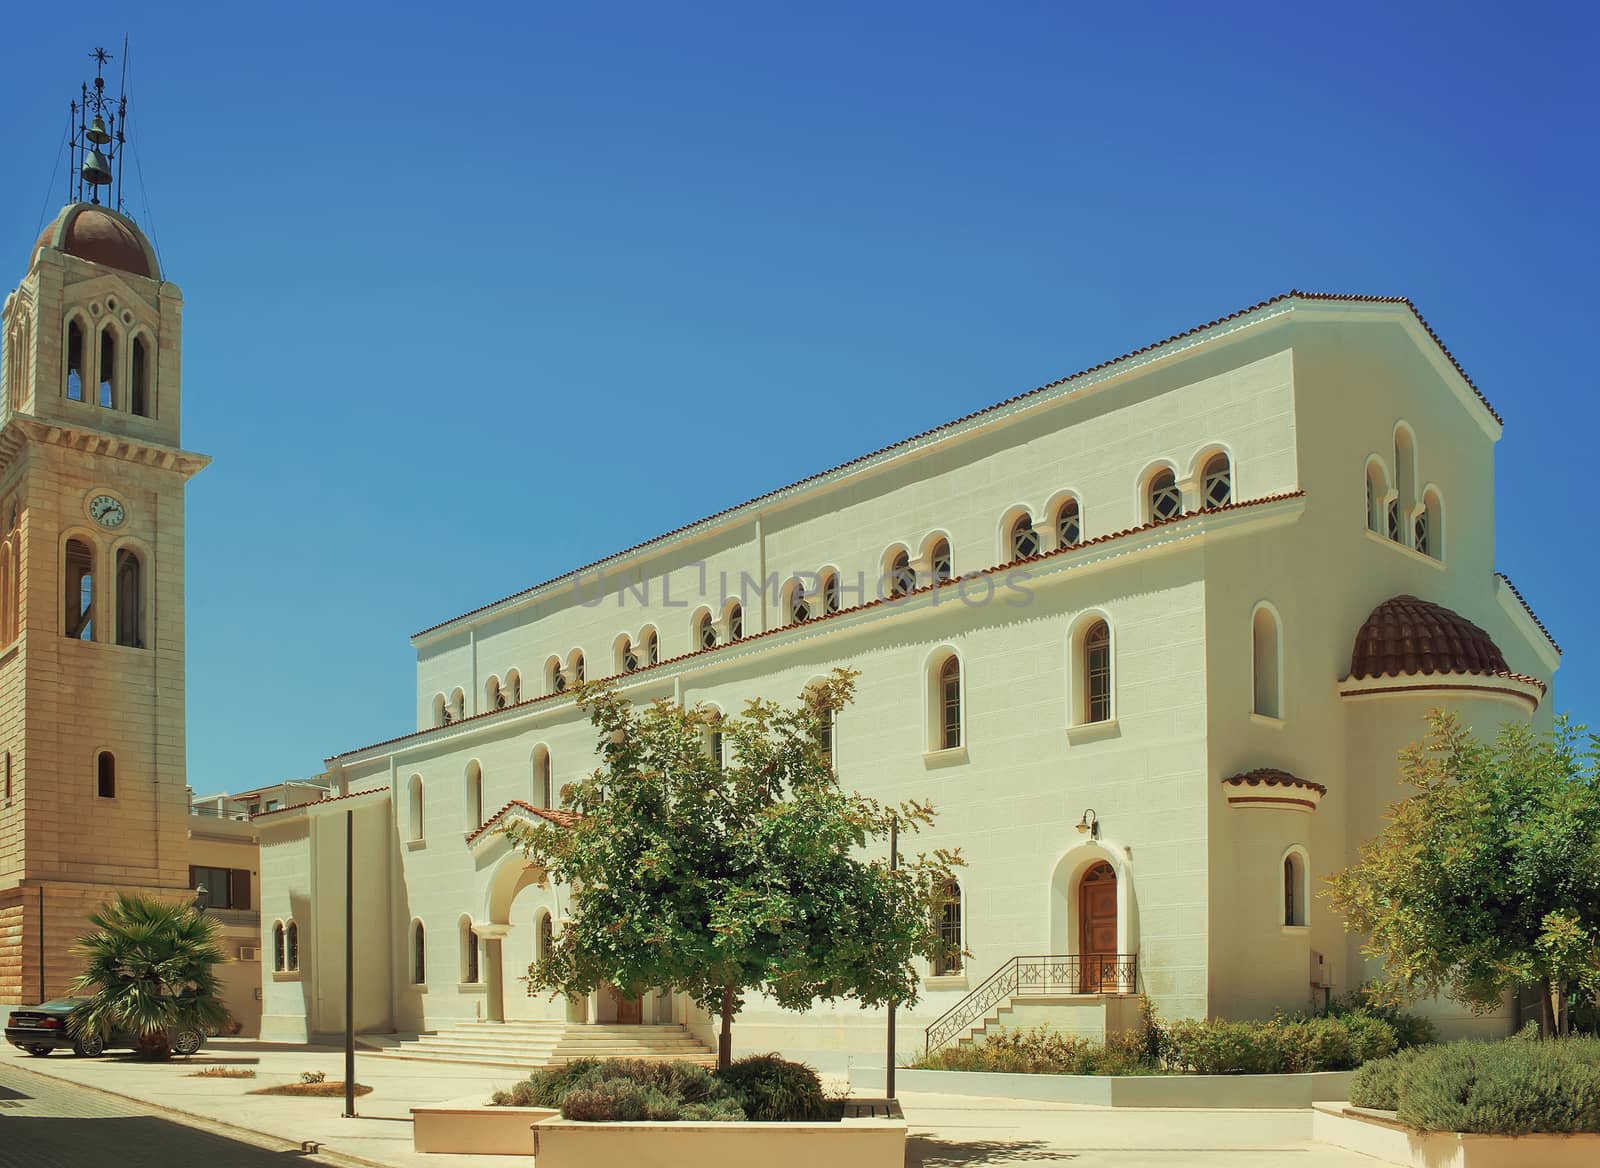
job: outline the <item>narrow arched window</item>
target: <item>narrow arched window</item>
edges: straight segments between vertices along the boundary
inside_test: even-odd
[[[1296,850],[1285,855],[1283,862],[1283,925],[1290,927],[1300,927],[1306,925],[1305,865],[1303,856]]]
[[[287,923],[285,930],[286,968],[290,971],[297,971],[299,967],[298,924],[292,920]]]
[[[116,643],[121,646],[145,648],[145,641],[143,630],[142,567],[139,555],[131,549],[123,548],[116,553]]]
[[[102,751],[97,753],[96,762],[97,796],[101,798],[114,798],[116,794],[116,768],[114,755],[108,751]]]
[[[69,539],[66,544],[65,561],[64,632],[67,637],[87,641],[94,640],[95,581],[94,554],[91,545],[80,539]]]
[[[909,554],[903,549],[894,554],[889,563],[889,575],[890,597],[897,598],[907,596],[915,588],[915,574],[910,564]]]
[[[463,689],[457,688],[453,693],[451,698],[453,709],[454,721],[460,721],[466,717],[465,696]]]
[[[424,784],[421,775],[413,775],[409,782],[408,796],[409,824],[409,840],[420,843],[425,837],[424,796]]]
[[[1080,506],[1076,498],[1068,498],[1061,503],[1056,514],[1056,531],[1058,547],[1066,548],[1075,546],[1082,540],[1082,527]]]
[[[953,575],[951,549],[948,540],[940,538],[933,544],[929,556],[929,565],[934,583],[942,583],[951,579]]]
[[[938,910],[937,920],[940,948],[930,970],[934,976],[948,976],[962,973],[964,940],[962,912],[962,891],[958,882],[951,880],[946,883]]]
[[[1028,559],[1040,553],[1040,541],[1029,514],[1024,513],[1014,518],[1009,531],[1009,546],[1014,559]]]
[[[500,680],[497,676],[491,675],[486,684],[485,689],[486,707],[491,710],[504,709],[508,703]]]
[[[799,579],[792,580],[787,587],[787,609],[790,622],[796,624],[809,620],[810,612],[803,585]]]
[[[623,635],[618,640],[618,672],[629,673],[636,671],[639,667],[639,657],[630,637]]]
[[[505,683],[505,689],[508,702],[512,706],[521,702],[520,684],[520,673],[514,669],[508,672]]]
[[[432,707],[433,723],[434,727],[441,727],[450,724],[450,715],[444,694],[435,694]]]
[[[426,984],[426,953],[425,930],[423,923],[419,920],[413,924],[412,949],[412,983],[418,985]]]
[[[483,824],[483,780],[481,766],[477,761],[469,762],[465,778],[465,793],[466,827],[469,832],[474,831]]]
[[[960,663],[958,658],[952,654],[941,664],[938,674],[939,749],[955,749],[961,747],[962,733]]]
[[[720,769],[725,766],[725,749],[724,734],[721,728],[720,715],[710,731],[708,742],[710,756],[716,767]]]
[[[696,647],[702,650],[714,648],[717,642],[717,635],[715,627],[709,612],[703,610],[696,615],[694,622],[694,640]]]
[[[821,589],[825,614],[832,614],[840,612],[842,607],[842,592],[838,574],[830,570],[824,574]]]
[[[740,604],[736,602],[729,607],[727,614],[727,628],[729,641],[737,641],[743,638],[744,634],[742,608]]]
[[[7,751],[4,756],[4,798],[9,801],[12,797],[13,793],[12,760],[11,752]]]
[[[1217,453],[1207,461],[1202,474],[1202,505],[1204,509],[1213,509],[1229,505],[1232,501],[1231,467],[1227,454]]]
[[[659,661],[659,640],[656,631],[652,628],[647,630],[642,639],[644,644],[645,654],[645,660],[648,665],[656,665]]]
[[[100,332],[98,404],[106,408],[115,408],[116,360],[116,336],[108,326]]]
[[[818,744],[826,765],[831,771],[834,767],[834,761],[836,726],[836,710],[828,709],[822,712],[817,732]]]
[[[1402,424],[1397,426],[1394,435],[1395,449],[1396,503],[1393,509],[1390,538],[1400,543],[1407,534],[1401,531],[1402,524],[1411,517],[1416,504],[1416,471],[1415,444],[1409,427]]]
[[[581,685],[585,680],[585,665],[583,653],[574,651],[569,664],[569,669],[574,682]]]
[[[541,962],[549,959],[553,946],[553,919],[549,912],[540,914],[537,939],[536,959]]]
[[[478,939],[472,928],[471,919],[463,917],[460,923],[461,971],[463,984],[477,984],[480,976]]]
[[[151,417],[149,353],[143,337],[135,336],[131,346],[130,387],[130,409],[133,414],[144,417]]]
[[[1415,521],[1415,548],[1424,554],[1439,560],[1443,560],[1443,526],[1442,507],[1438,491],[1429,488],[1424,494],[1423,504]]]
[[[286,943],[285,928],[282,922],[275,922],[273,929],[273,968],[275,972],[284,972],[286,968]]]
[[[1148,521],[1155,522],[1174,518],[1182,513],[1182,495],[1176,483],[1174,473],[1170,470],[1161,470],[1150,478],[1148,489]]]
[[[547,808],[552,807],[551,760],[549,750],[543,746],[535,747],[533,758],[533,794],[537,806]]]
[[[1374,457],[1368,461],[1365,474],[1366,484],[1366,522],[1369,530],[1380,535],[1384,533],[1386,524],[1385,518],[1387,490],[1387,484],[1384,471],[1378,459]]]
[[[550,694],[558,694],[564,692],[567,686],[567,680],[565,671],[559,659],[553,657],[546,663],[546,692]]]
[[[1252,621],[1254,712],[1265,717],[1281,718],[1281,666],[1280,633],[1277,619],[1271,609],[1263,605],[1256,607]]]
[[[1085,632],[1083,639],[1083,673],[1085,684],[1085,700],[1084,719],[1089,723],[1109,721],[1112,715],[1112,676],[1109,625],[1103,620],[1096,620]]]
[[[68,326],[65,394],[68,400],[85,401],[85,345],[83,329],[77,320],[72,320]]]

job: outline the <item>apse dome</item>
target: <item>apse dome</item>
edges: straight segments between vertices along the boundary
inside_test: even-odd
[[[160,279],[159,267],[153,247],[139,228],[127,217],[106,207],[84,203],[66,205],[36,241],[29,267],[42,249],[50,248],[86,261],[150,279]]]
[[[1374,608],[1356,636],[1349,675],[1353,679],[1439,674],[1460,674],[1499,675],[1511,672],[1504,657],[1487,632],[1448,608],[1408,595],[1398,595]]]

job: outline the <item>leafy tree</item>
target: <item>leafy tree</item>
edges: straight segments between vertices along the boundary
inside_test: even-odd
[[[141,895],[123,894],[88,917],[96,931],[79,938],[73,950],[85,960],[84,973],[75,982],[72,991],[90,996],[69,1018],[67,1027],[75,1039],[94,1036],[103,1042],[114,1032],[136,1035],[144,1053],[166,1056],[171,1050],[173,1037],[187,1031],[212,1034],[226,1023],[228,1015],[219,998],[219,983],[213,968],[226,959],[217,940],[216,923],[188,905]]]
[[[504,830],[526,855],[572,888],[572,917],[546,956],[529,967],[533,986],[577,996],[610,985],[631,993],[648,986],[674,987],[721,1020],[718,1067],[730,1065],[732,1023],[750,991],[762,991],[786,1009],[805,1011],[817,1000],[856,999],[864,1006],[916,1002],[920,983],[910,960],[942,951],[934,921],[958,855],[940,849],[891,871],[879,847],[896,819],[904,831],[932,823],[933,809],[922,802],[886,805],[840,788],[823,746],[832,717],[853,698],[855,672],[842,669],[808,688],[794,708],[754,699],[738,717],[661,701],[640,709],[603,683],[583,687],[576,696],[598,733],[603,765],[562,792],[563,805],[576,816],[571,826],[516,823]]]
[[[1482,1013],[1497,1007],[1509,991],[1536,986],[1542,1001],[1542,1034],[1566,1034],[1570,1028],[1569,994],[1594,996],[1600,989],[1600,741],[1561,717],[1550,734],[1510,722],[1489,742],[1478,741],[1453,713],[1430,713],[1427,738],[1401,753],[1402,779],[1414,792],[1389,808],[1385,830],[1362,847],[1357,863],[1331,877],[1328,894],[1351,931],[1368,934],[1362,952],[1384,960],[1384,976],[1372,987],[1381,1000],[1399,1003],[1442,993]]]

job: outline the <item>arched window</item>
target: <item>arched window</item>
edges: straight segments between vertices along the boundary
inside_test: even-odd
[[[659,663],[659,641],[656,629],[647,626],[641,634],[641,643],[644,649],[644,658],[645,664],[653,666]]]
[[[114,798],[116,794],[116,768],[114,755],[108,751],[99,751],[96,757],[97,796],[101,798]]]
[[[273,971],[278,972],[284,972],[286,968],[286,941],[284,924],[280,921],[273,924]]]
[[[1394,432],[1396,504],[1391,525],[1390,538],[1398,542],[1403,542],[1408,534],[1401,531],[1401,525],[1410,519],[1416,504],[1416,473],[1415,440],[1409,427],[1404,422],[1397,424]]]
[[[716,767],[720,769],[724,767],[726,762],[724,734],[722,728],[722,714],[718,711],[708,736],[708,748],[710,756]]]
[[[1282,923],[1288,927],[1304,927],[1307,922],[1307,890],[1305,857],[1301,850],[1293,849],[1284,855],[1282,867],[1283,895],[1283,912]]]
[[[463,984],[477,984],[480,978],[479,951],[478,939],[472,928],[472,923],[470,917],[462,916],[459,927],[461,958],[461,980]]]
[[[483,781],[481,765],[474,759],[467,766],[465,777],[465,794],[466,828],[469,832],[477,830],[483,823]]]
[[[1147,521],[1154,522],[1170,519],[1182,514],[1183,505],[1181,492],[1177,486],[1174,473],[1169,469],[1162,469],[1154,474],[1149,480],[1147,489],[1148,507]]]
[[[630,637],[626,634],[620,634],[615,644],[616,671],[624,674],[636,671],[640,665],[639,656]]]
[[[693,622],[693,641],[696,648],[702,650],[714,648],[717,642],[717,633],[709,610],[701,609],[695,616]]]
[[[1256,607],[1252,619],[1254,713],[1265,717],[1280,718],[1282,714],[1280,629],[1277,617],[1269,606],[1263,604]]]
[[[915,574],[911,566],[908,552],[900,548],[889,557],[887,571],[890,598],[899,598],[907,595],[915,588]]]
[[[87,641],[94,641],[95,580],[93,548],[87,542],[74,538],[67,541],[65,555],[64,633],[67,637]]]
[[[498,676],[491,675],[485,686],[486,708],[490,710],[504,709],[508,704],[502,685]]]
[[[521,700],[520,685],[520,674],[515,668],[507,672],[504,687],[505,695],[510,705],[518,704]]]
[[[11,581],[13,567],[10,543],[0,544],[0,645],[9,644],[15,637],[14,626],[16,618],[16,613],[11,601],[12,594]]]
[[[929,737],[928,749],[932,751],[953,750],[962,747],[964,726],[963,707],[963,692],[960,661],[954,649],[946,649],[930,660],[928,677],[929,701],[928,717]]]
[[[546,961],[550,956],[553,946],[553,922],[552,915],[547,911],[540,914],[538,923],[536,957],[538,961]]]
[[[737,641],[743,638],[744,634],[742,606],[735,600],[729,604],[726,610],[726,620],[727,634],[729,641]]]
[[[1232,501],[1231,466],[1227,455],[1220,452],[1211,456],[1206,463],[1202,473],[1202,507],[1209,510],[1229,505]]]
[[[425,929],[422,921],[418,920],[413,923],[412,930],[412,983],[418,985],[424,985],[426,981],[426,954]]]
[[[1039,554],[1041,548],[1038,534],[1034,528],[1029,514],[1025,512],[1016,517],[1011,523],[1008,534],[1010,551],[1014,559],[1027,559]]]
[[[451,720],[450,712],[444,694],[435,694],[433,701],[433,726],[438,727],[448,725]]]
[[[842,593],[839,576],[837,572],[830,569],[823,572],[821,582],[821,590],[824,612],[828,614],[840,613],[842,606]]]
[[[552,657],[547,661],[545,669],[546,683],[546,693],[551,694],[558,694],[564,692],[567,687],[567,680],[565,671],[561,662],[558,658]]]
[[[1077,498],[1069,497],[1061,502],[1056,512],[1055,523],[1057,546],[1063,548],[1076,546],[1082,540],[1082,527],[1080,506]]]
[[[285,927],[286,970],[296,972],[299,968],[298,929],[296,921],[290,920]]]
[[[12,797],[13,793],[12,760],[11,752],[7,751],[4,755],[4,798],[9,801]]]
[[[1079,632],[1075,656],[1075,689],[1080,696],[1077,714],[1080,725],[1111,721],[1113,714],[1114,698],[1110,630],[1106,619],[1096,618],[1088,622]]]
[[[115,334],[110,327],[105,327],[100,332],[98,404],[106,408],[115,408],[116,362],[117,343]]]
[[[794,624],[803,623],[809,619],[810,611],[803,583],[796,577],[785,586],[785,607],[790,623]]]
[[[1367,526],[1370,531],[1381,535],[1385,533],[1388,488],[1385,470],[1380,460],[1375,456],[1368,460],[1365,472],[1366,484],[1366,506]]]
[[[85,345],[83,328],[75,318],[68,325],[65,394],[68,399],[83,402],[85,398]]]
[[[953,564],[950,544],[947,538],[940,536],[935,538],[927,545],[926,558],[931,579],[934,584],[941,584],[953,578]]]
[[[1430,487],[1424,493],[1422,506],[1419,510],[1415,521],[1414,544],[1416,550],[1435,559],[1444,560],[1443,539],[1444,535],[1441,497],[1437,490]]]
[[[542,744],[534,748],[533,757],[533,797],[536,806],[544,808],[552,807],[551,761],[549,749]]]
[[[409,840],[420,842],[425,838],[424,785],[422,777],[418,774],[411,777],[408,786],[409,828]]]
[[[466,717],[465,696],[463,689],[458,688],[452,692],[451,701],[454,721],[461,721]]]
[[[835,752],[837,711],[830,709],[823,711],[818,730],[818,744],[827,767],[831,770],[835,768]]]
[[[135,336],[131,346],[130,389],[130,411],[137,416],[147,417],[151,416],[150,399],[150,380],[149,355],[146,343],[142,336]]]
[[[585,664],[584,657],[581,651],[574,650],[569,658],[568,671],[573,682],[582,685],[585,681]]]
[[[937,918],[940,946],[940,951],[932,964],[931,972],[933,976],[947,976],[961,974],[963,967],[964,936],[962,910],[962,891],[958,881],[950,880],[945,885]]]

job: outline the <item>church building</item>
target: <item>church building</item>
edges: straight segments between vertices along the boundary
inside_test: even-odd
[[[404,1035],[471,1034],[481,1050],[496,1026],[679,1025],[708,1038],[713,1023],[669,987],[569,1001],[528,992],[527,965],[562,930],[571,898],[496,830],[517,817],[565,822],[561,788],[598,765],[592,729],[566,691],[583,679],[612,678],[626,696],[737,711],[752,696],[789,701],[836,665],[860,671],[857,702],[838,716],[828,747],[842,784],[883,800],[931,799],[938,823],[909,845],[959,847],[967,862],[942,926],[966,955],[925,971],[923,1001],[899,1014],[902,1051],[964,1040],[993,1027],[1045,1022],[1091,1036],[1130,1024],[1142,992],[1167,1016],[1263,1017],[1352,989],[1371,972],[1318,891],[1324,876],[1350,862],[1399,791],[1396,753],[1423,734],[1426,711],[1449,706],[1483,735],[1509,720],[1549,726],[1559,649],[1495,561],[1495,449],[1503,421],[1409,300],[1289,291],[675,529],[416,633],[415,732],[328,758],[333,798],[261,814],[265,1038],[302,1039],[343,1029],[345,812],[355,837],[356,1028]],[[834,1061],[881,1052],[883,1016],[848,1005],[792,1015],[758,999],[736,1021],[735,1046]],[[1509,1012],[1478,1020],[1448,1004],[1432,1004],[1446,1034],[1505,1033]],[[52,515],[50,549],[72,546]],[[83,500],[113,489],[94,479]]]

